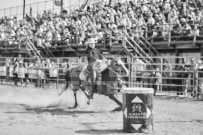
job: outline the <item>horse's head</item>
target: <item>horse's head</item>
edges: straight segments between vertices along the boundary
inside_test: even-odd
[[[129,71],[126,67],[124,62],[119,58],[113,58],[110,65],[108,66],[111,67],[113,71],[114,71],[118,74],[122,75],[127,76],[129,75]]]

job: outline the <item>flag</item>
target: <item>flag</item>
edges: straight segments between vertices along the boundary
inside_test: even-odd
[[[32,20],[30,16],[29,16],[27,13],[25,18],[27,22],[30,22]]]
[[[32,7],[30,5],[30,16],[32,16]]]
[[[54,0],[55,7],[56,6],[62,6],[63,4],[63,0]]]

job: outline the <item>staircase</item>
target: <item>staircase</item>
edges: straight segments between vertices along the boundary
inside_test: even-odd
[[[40,49],[39,51],[28,37],[27,40],[26,50],[28,51],[29,58],[30,57],[34,57],[32,58],[37,57],[38,57],[42,59],[44,56],[40,53]]]
[[[46,53],[46,57],[50,58],[54,58],[54,55],[53,54],[48,47],[45,46],[47,45],[42,44],[43,51]]]
[[[40,50],[41,48],[39,49],[35,47],[35,46],[32,41],[28,38],[27,40],[27,44],[26,48],[28,52],[29,57],[36,57],[36,56],[42,59],[43,58],[54,58],[54,55],[53,54],[48,47],[47,47],[43,44],[42,43],[42,47],[44,53],[40,52],[42,51]]]
[[[143,50],[146,50],[150,56],[151,57],[161,56],[161,54],[150,44],[152,43],[150,43],[142,36],[140,36],[139,40],[137,37],[137,41],[139,45],[143,48],[145,49]],[[160,58],[155,58],[154,61],[160,63],[162,63],[162,58],[158,57]],[[163,62],[165,63],[169,63],[167,59],[163,58]]]
[[[146,63],[154,63],[153,59],[148,55],[138,43],[131,38],[127,32],[123,31],[124,37],[125,37],[124,40],[126,43],[124,46],[125,50],[129,52],[130,54],[131,52],[131,57],[137,57],[137,56],[141,58],[142,58],[142,60]]]
[[[126,45],[124,48],[131,52],[132,56],[136,57],[137,56],[142,58],[144,62],[149,63],[162,63],[162,59],[160,58],[153,58],[152,60],[152,57],[161,56],[157,50],[142,36],[139,37],[141,38],[136,38],[134,39],[131,37],[130,36],[125,30],[123,33],[126,38],[125,40],[127,44]],[[167,60],[163,58],[163,62],[168,63],[168,61]]]

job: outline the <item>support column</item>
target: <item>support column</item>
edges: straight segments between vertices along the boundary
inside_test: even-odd
[[[201,44],[200,47],[200,52],[201,60],[203,60],[203,44]]]
[[[178,57],[180,53],[179,52],[177,48],[175,46],[174,50],[175,48],[175,56]],[[179,63],[179,58],[175,58],[175,63]]]
[[[23,20],[25,17],[25,0],[24,0],[23,5]]]

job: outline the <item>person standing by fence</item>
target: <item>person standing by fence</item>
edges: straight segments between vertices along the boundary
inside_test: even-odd
[[[18,81],[18,73],[19,65],[19,61],[15,58],[13,59],[14,65],[14,73],[13,71],[14,79],[14,84],[17,85]]]
[[[156,92],[161,90],[162,78],[162,76],[159,68],[157,67],[155,71],[156,83],[156,91],[155,89]]]
[[[19,61],[18,75],[18,76],[22,87],[23,83],[23,79],[25,78],[25,70],[23,65],[23,61]]]
[[[196,67],[195,69],[196,65],[195,62],[195,58],[192,58],[190,62],[190,70],[191,74],[190,79],[191,90],[193,94],[194,97],[196,95],[196,91],[197,91],[195,87],[196,83],[195,82],[196,78],[195,73],[196,75]]]
[[[58,72],[62,74],[61,75],[60,74],[59,79],[65,79],[65,75],[67,71],[68,71],[70,66],[69,63],[69,59],[64,59],[62,64],[61,65],[61,69],[63,70],[59,70],[63,72]]]
[[[25,62],[24,64],[24,68],[25,72],[24,70],[25,74],[25,80],[26,84],[25,82],[25,88],[29,83],[29,70],[28,72],[29,68],[28,63]]]

